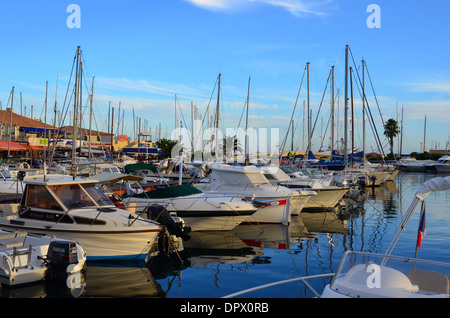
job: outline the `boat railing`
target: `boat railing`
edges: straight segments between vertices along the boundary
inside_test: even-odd
[[[308,289],[312,291],[315,296],[320,298],[321,294],[313,288],[314,287],[307,281],[313,279],[330,277],[334,275],[334,273],[325,273],[327,274],[322,274],[306,276],[299,277],[275,282],[262,285],[247,289],[234,293],[225,296],[222,298],[233,298],[247,294],[257,291],[273,287],[290,283],[298,282],[302,282]]]

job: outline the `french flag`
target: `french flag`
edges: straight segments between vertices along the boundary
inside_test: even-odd
[[[425,204],[423,203],[421,212],[420,216],[420,220],[417,237],[417,241],[416,246],[420,248],[422,239],[425,235],[426,234],[425,221]]]

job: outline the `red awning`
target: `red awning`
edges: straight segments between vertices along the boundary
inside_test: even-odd
[[[29,150],[34,151],[34,150],[38,151],[40,150],[44,150],[43,148],[36,146],[28,145],[30,146],[26,146],[26,149]]]
[[[15,142],[4,141],[0,141],[0,151],[7,151],[8,149],[8,147],[10,151],[26,151],[27,149],[27,148]],[[9,147],[8,146],[9,143]]]

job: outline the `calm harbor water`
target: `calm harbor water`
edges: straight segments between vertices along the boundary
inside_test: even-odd
[[[368,198],[362,207],[338,214],[332,212],[304,213],[294,217],[290,226],[276,225],[241,225],[229,232],[191,233],[191,240],[184,242],[184,251],[170,257],[154,257],[146,264],[88,263],[86,274],[81,277],[76,277],[59,284],[39,284],[21,288],[9,289],[1,288],[0,298],[60,297],[117,297],[216,298],[259,285],[297,277],[335,272],[344,251],[348,249],[384,253],[416,191],[426,180],[443,175],[411,173],[400,173],[394,181],[377,188],[367,188]],[[450,218],[447,214],[450,203],[450,191],[430,194],[426,201],[427,215],[427,232],[417,257],[450,262],[450,251],[446,248],[450,238]],[[298,282],[248,294],[246,297],[297,298],[315,297],[303,284]],[[413,215],[393,254],[414,257],[419,211]],[[329,279],[311,280],[314,287],[320,291]]]

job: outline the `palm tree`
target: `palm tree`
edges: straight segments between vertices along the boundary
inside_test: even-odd
[[[385,122],[384,127],[384,134],[389,140],[391,151],[391,156],[394,157],[393,149],[394,143],[394,139],[398,134],[400,132],[399,128],[398,123],[397,121],[391,118]]]
[[[236,136],[224,136],[222,142],[223,152],[226,156],[234,153],[235,154],[238,152],[242,152],[243,150],[241,147],[240,143]]]

